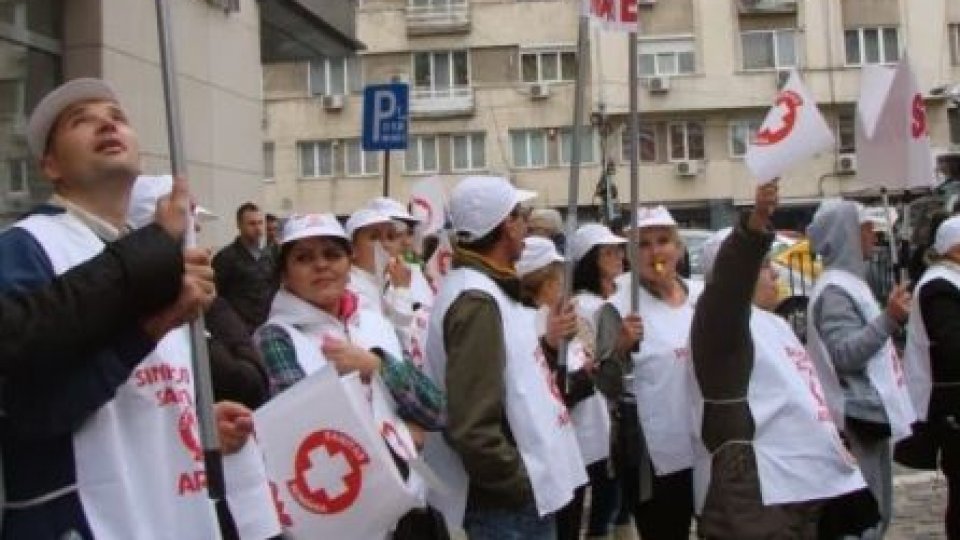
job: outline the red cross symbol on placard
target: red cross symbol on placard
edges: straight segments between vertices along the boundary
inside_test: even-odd
[[[803,103],[803,99],[795,92],[791,90],[785,90],[779,94],[775,104],[783,113],[778,124],[765,126],[757,132],[754,142],[755,145],[762,146],[767,146],[776,144],[788,137],[795,127],[798,117],[798,112]]]
[[[357,499],[361,492],[363,476],[363,466],[370,463],[369,457],[362,447],[347,434],[332,430],[321,430],[312,433],[305,438],[298,448],[294,461],[294,479],[288,482],[288,487],[294,499],[307,511],[319,514],[336,514],[349,508]]]

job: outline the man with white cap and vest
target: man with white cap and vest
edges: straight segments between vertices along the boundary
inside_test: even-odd
[[[864,488],[864,481],[852,458],[847,454],[829,411],[815,366],[787,322],[772,312],[777,303],[776,271],[770,266],[769,251],[774,236],[770,219],[779,199],[776,181],[757,187],[754,209],[733,228],[718,232],[706,242],[703,255],[706,284],[696,306],[690,333],[690,346],[695,382],[691,398],[700,454],[695,461],[695,487],[697,506],[701,508],[698,532],[701,538],[739,540],[837,538],[836,533],[818,537],[819,519],[825,501]],[[852,515],[853,506],[844,509]]]
[[[197,440],[188,340],[176,338],[171,331],[196,316],[214,297],[213,281],[199,281],[183,291],[177,303],[151,319],[118,327],[109,344],[77,362],[75,367],[51,372],[38,366],[7,379],[1,402],[5,415],[0,425],[7,496],[3,527],[4,538],[58,539],[69,538],[215,538],[217,525],[205,488],[202,450]],[[97,79],[76,79],[61,86],[43,98],[29,118],[28,143],[55,192],[51,200],[0,236],[0,289],[29,289],[40,285],[103,251],[106,245],[128,232],[126,216],[132,184],[141,170],[137,136],[111,87]],[[180,182],[174,193],[186,189]],[[209,254],[202,257],[209,266]]]
[[[943,221],[935,231],[933,244],[928,255],[930,264],[917,284],[907,325],[907,342],[904,358],[907,382],[915,409],[921,421],[927,423],[926,429],[932,436],[940,457],[939,464],[948,482],[948,503],[945,521],[947,538],[960,538],[960,216],[953,216]]]
[[[453,259],[454,269],[446,276],[433,308],[428,331],[428,357],[430,372],[447,394],[447,425],[443,438],[453,452],[451,467],[437,471],[453,488],[445,503],[438,505],[451,523],[462,524],[471,540],[497,539],[552,540],[556,536],[553,514],[571,500],[575,488],[587,481],[570,417],[544,355],[552,353],[536,335],[535,312],[520,303],[520,282],[514,267],[522,253],[526,231],[526,212],[521,205],[536,194],[517,189],[502,177],[475,177],[464,178],[451,193],[450,214],[457,241]],[[428,444],[444,444],[433,438]]]

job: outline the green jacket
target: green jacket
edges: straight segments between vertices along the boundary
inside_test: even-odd
[[[461,458],[470,480],[467,508],[495,508],[516,509],[533,503],[533,493],[525,468],[508,423],[505,402],[505,380],[506,350],[504,342],[504,324],[496,300],[484,291],[463,291],[452,303],[443,319],[443,336],[447,359],[445,380],[447,400],[447,421],[445,435],[449,444]],[[497,268],[477,254],[456,248],[453,261],[455,267],[468,267],[487,275],[511,298],[520,301],[520,282],[512,269]]]

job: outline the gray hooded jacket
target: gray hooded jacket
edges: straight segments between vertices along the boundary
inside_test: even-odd
[[[844,395],[846,416],[872,422],[889,423],[878,391],[873,387],[866,374],[867,363],[881,348],[899,325],[884,312],[869,322],[860,312],[852,297],[841,287],[829,284],[811,307],[809,314],[829,354],[839,378]],[[825,201],[818,210],[807,230],[813,248],[822,258],[824,268],[842,269],[865,280],[867,267],[860,243],[860,228],[858,206],[853,201]]]

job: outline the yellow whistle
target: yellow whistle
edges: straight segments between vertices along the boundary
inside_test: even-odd
[[[665,266],[663,262],[659,261],[657,261],[654,266],[656,272],[660,274],[663,274],[665,270]]]

